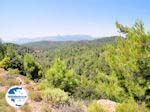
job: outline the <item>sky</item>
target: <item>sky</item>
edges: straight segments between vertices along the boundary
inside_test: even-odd
[[[144,22],[146,29],[150,29],[150,0],[0,0],[0,37],[3,40],[10,40],[22,38],[32,38],[48,36],[63,35],[83,34],[90,35],[94,37],[103,37],[115,35],[119,35],[115,26],[115,22],[118,21],[123,24],[131,26],[136,21],[134,20],[139,19]]]

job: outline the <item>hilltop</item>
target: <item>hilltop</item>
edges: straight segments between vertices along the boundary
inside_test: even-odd
[[[73,39],[71,40],[69,40],[65,41],[67,40],[57,41],[45,40],[44,42],[44,38],[42,41],[31,42],[20,45],[23,46],[34,49],[41,50],[55,49],[59,48],[70,47],[74,46],[78,45],[76,46],[80,45],[81,47],[87,45],[85,46],[97,44],[102,44],[111,43],[115,41],[118,37],[116,36],[109,37],[105,37],[97,39],[86,39],[86,38],[82,40],[82,38],[80,39],[77,39],[78,37],[79,36],[75,37],[77,36],[73,36],[75,40],[76,38],[77,40],[78,41],[73,41]]]

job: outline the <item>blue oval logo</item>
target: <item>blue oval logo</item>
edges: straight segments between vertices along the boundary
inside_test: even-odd
[[[25,104],[28,98],[26,90],[24,89],[20,86],[11,86],[13,87],[9,88],[7,92],[5,97],[8,104],[13,107],[15,108],[19,108]]]

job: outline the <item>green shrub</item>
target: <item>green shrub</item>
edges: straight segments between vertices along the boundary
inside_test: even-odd
[[[38,89],[40,90],[44,90],[48,88],[52,88],[54,86],[52,85],[46,80],[42,80],[42,82],[38,84]]]
[[[21,72],[17,69],[8,68],[9,75],[10,74],[15,75],[20,73]]]
[[[1,61],[0,62],[0,67],[6,69],[7,69],[9,64],[10,58],[11,57],[6,57]]]
[[[101,97],[101,95],[100,91],[101,92],[98,88],[97,90],[97,86],[94,81],[90,80],[88,80],[88,78],[84,76],[81,76],[80,78],[80,82],[78,87],[74,88],[76,90],[74,94],[73,95],[73,96],[78,98],[92,100],[92,99],[99,98],[100,95]]]
[[[43,97],[43,98],[46,102],[50,102],[54,104],[64,104],[69,102],[69,97],[67,93],[62,90],[58,88],[54,88],[52,89],[48,89],[44,90]]]
[[[133,100],[130,100],[126,102],[121,103],[123,104],[118,104],[116,108],[116,112],[148,112],[143,104],[140,105],[138,104]]]
[[[75,92],[73,91],[76,87],[78,85],[78,81],[74,74],[73,75],[73,71],[72,70],[68,70],[65,64],[60,59],[56,59],[58,60],[55,60],[54,65],[49,69],[48,70],[46,73],[45,77],[47,81],[45,82],[49,83],[46,85],[53,85],[54,87],[59,88],[72,94],[73,93]]]
[[[88,106],[87,111],[88,112],[107,112],[107,110],[101,106],[101,105],[94,101],[93,103]]]
[[[24,57],[24,69],[28,78],[33,79],[35,79],[41,77],[42,73],[42,68],[40,64],[34,59],[32,55],[28,54],[27,53]]]

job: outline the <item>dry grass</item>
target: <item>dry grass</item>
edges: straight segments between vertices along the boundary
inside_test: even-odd
[[[29,97],[32,98],[30,99],[36,102],[38,102],[42,101],[42,93],[39,91],[32,91],[29,93]]]
[[[21,112],[32,112],[32,111],[31,107],[27,104],[22,107],[21,108]]]

